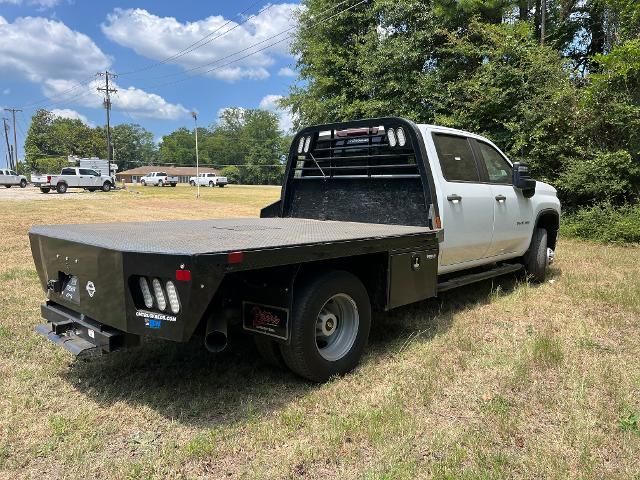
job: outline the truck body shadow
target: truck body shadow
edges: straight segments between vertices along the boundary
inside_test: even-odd
[[[238,331],[231,332],[230,347],[221,354],[214,355],[206,351],[202,343],[194,341],[187,344],[179,344],[167,341],[153,341],[131,351],[112,354],[89,361],[75,361],[63,376],[77,389],[102,405],[109,406],[119,402],[148,407],[174,421],[205,427],[241,422],[254,416],[263,416],[283,408],[296,399],[323,386],[313,384],[286,371],[266,366],[259,356],[250,337]],[[488,280],[447,292],[439,297],[386,312],[375,313],[368,350],[362,362],[398,351],[409,337],[419,330],[421,341],[427,341],[449,329],[457,311],[491,302],[491,293],[498,284],[502,294],[509,294],[518,286],[518,279],[508,276],[493,281]],[[552,271],[551,276],[558,275],[559,271]]]

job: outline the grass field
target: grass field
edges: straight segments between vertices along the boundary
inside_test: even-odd
[[[251,342],[242,342],[216,358],[197,345],[150,343],[135,351],[103,357],[93,362],[74,362],[68,353],[37,336],[32,329],[40,322],[39,305],[43,299],[28,247],[27,231],[32,224],[252,216],[280,194],[274,187],[234,187],[202,190],[202,199],[195,201],[193,188],[151,188],[104,193],[79,193],[71,200],[13,201],[0,201],[3,244],[0,284],[0,478],[335,478],[400,479],[404,478],[473,479],[515,478],[640,479],[640,248],[607,246],[562,239],[549,282],[536,287],[510,278],[482,283],[386,314],[376,314],[368,353],[356,372],[323,385],[312,385],[287,373],[263,367]]]

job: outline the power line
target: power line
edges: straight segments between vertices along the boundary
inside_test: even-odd
[[[36,101],[31,102],[27,104],[25,104],[20,108],[24,108],[35,109],[33,107],[40,104],[44,103],[48,105],[52,98],[60,97],[72,92],[72,91],[76,90],[85,86],[89,86],[92,81],[96,78],[92,76],[87,80],[83,82],[79,83],[68,89],[58,93],[52,96],[42,98]]]
[[[159,61],[148,65],[139,69],[126,72],[119,74],[122,76],[126,76],[131,75],[154,68],[187,54],[210,43],[234,30],[240,26],[246,23],[251,19],[259,15],[273,6],[273,4],[269,4],[264,8],[259,11],[259,12],[248,17],[243,21],[237,24],[230,29],[213,38],[208,38],[216,33],[231,23],[231,19],[227,21],[221,26],[206,35],[199,40],[189,45],[175,54],[174,54]],[[244,10],[234,16],[239,17],[255,7],[258,4],[263,0],[257,0]]]
[[[196,67],[189,69],[177,74],[170,74],[156,78],[164,78],[179,75],[183,75],[206,67],[212,65],[258,46],[297,28],[294,26],[254,44],[212,62]],[[202,75],[216,71],[238,62],[286,41],[294,35],[289,34],[282,39],[269,44],[257,50],[219,66],[212,68],[201,73]],[[321,19],[314,23],[308,28],[314,28],[368,1],[369,0],[360,0],[359,2],[334,14],[329,17]],[[188,77],[165,83],[155,84],[153,86],[167,86],[196,78],[193,76]],[[350,0],[343,0],[339,4],[324,11],[319,15],[323,15]]]

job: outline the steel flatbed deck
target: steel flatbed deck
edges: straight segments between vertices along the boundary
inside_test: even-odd
[[[338,243],[366,240],[380,240],[404,237],[433,237],[434,231],[426,227],[288,218],[241,218],[228,219],[140,222],[36,226],[32,228],[31,234],[122,252],[186,255],[221,254],[236,251],[247,251]]]

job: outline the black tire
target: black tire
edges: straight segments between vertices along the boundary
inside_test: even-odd
[[[112,186],[110,182],[107,181],[103,183],[102,190],[104,192],[108,192],[111,190]]]
[[[267,337],[260,335],[254,335],[254,342],[257,350],[261,357],[265,362],[269,366],[280,369],[286,369],[286,365],[280,351],[279,344]]]
[[[96,188],[87,188],[88,191],[92,193],[96,191]]]
[[[143,180],[142,179],[141,184],[143,187],[146,186],[146,182]]]
[[[176,183],[172,183],[171,186],[172,187],[176,187],[177,184]]]
[[[225,184],[218,184],[218,187],[222,188],[225,187]]]
[[[191,181],[189,182],[191,187],[195,187],[196,185],[194,181]]]
[[[62,182],[61,182],[57,184],[56,189],[57,193],[62,194],[66,193],[68,188],[68,186],[66,183]]]
[[[164,186],[163,181],[160,180],[156,185],[156,186],[161,187],[163,187]]]
[[[541,283],[545,281],[547,268],[547,233],[546,229],[540,228],[536,228],[533,233],[531,243],[529,249],[525,254],[523,258],[524,267],[528,277],[536,283]]]
[[[295,373],[314,382],[323,382],[335,375],[342,375],[354,369],[358,364],[367,344],[371,323],[371,309],[369,297],[366,289],[360,280],[352,274],[344,271],[333,271],[321,275],[307,282],[298,289],[295,295],[291,318],[291,336],[289,344],[281,344],[280,349],[286,365]],[[353,342],[345,353],[334,360],[328,360],[321,355],[316,336],[316,328],[319,314],[329,299],[341,294],[349,298],[355,304],[358,319]],[[336,324],[340,325],[341,319],[337,317]]]
[[[5,188],[11,188],[11,185],[5,185]]]
[[[209,183],[209,187],[214,187],[215,185],[213,181],[210,181]]]
[[[42,193],[46,194],[50,192],[50,188],[40,188],[41,193]]]
[[[26,188],[27,185],[27,181],[24,179],[23,178],[20,182],[20,188]]]

